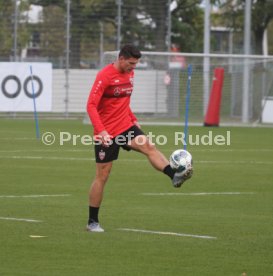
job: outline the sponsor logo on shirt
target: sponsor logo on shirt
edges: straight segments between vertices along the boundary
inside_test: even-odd
[[[114,90],[114,96],[118,97],[120,95],[120,91],[119,87],[116,87]]]
[[[127,87],[123,88],[119,87],[115,87],[117,88],[114,88],[113,95],[116,97],[125,97],[132,94],[132,87]]]

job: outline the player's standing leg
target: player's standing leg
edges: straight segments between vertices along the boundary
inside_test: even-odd
[[[89,193],[89,218],[87,228],[88,231],[95,232],[104,232],[104,230],[100,227],[99,222],[98,215],[100,206],[103,198],[103,194],[104,188],[111,171],[112,166],[112,162],[107,162],[109,163],[96,163],[96,175],[91,185]]]

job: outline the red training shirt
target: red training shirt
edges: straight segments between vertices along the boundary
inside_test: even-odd
[[[114,66],[114,64],[109,64],[100,71],[97,75],[94,83],[91,89],[87,104],[87,111],[94,128],[94,134],[95,136],[105,129],[113,138],[131,127],[137,120],[130,108],[130,99],[133,89],[134,71],[121,73]]]

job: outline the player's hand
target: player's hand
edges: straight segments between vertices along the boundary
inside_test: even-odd
[[[108,147],[112,144],[111,135],[109,135],[109,133],[105,130],[101,132],[100,132],[97,136],[101,142],[103,146]]]

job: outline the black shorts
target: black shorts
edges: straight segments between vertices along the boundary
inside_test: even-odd
[[[140,135],[145,135],[143,131],[141,129],[134,125],[127,130],[122,133],[118,135],[113,139],[112,140],[112,144],[108,147],[103,146],[102,144],[96,145],[95,146],[95,151],[96,163],[105,163],[110,162],[114,160],[117,160],[118,158],[120,147],[128,151],[132,149],[128,146],[128,142],[136,137]]]

